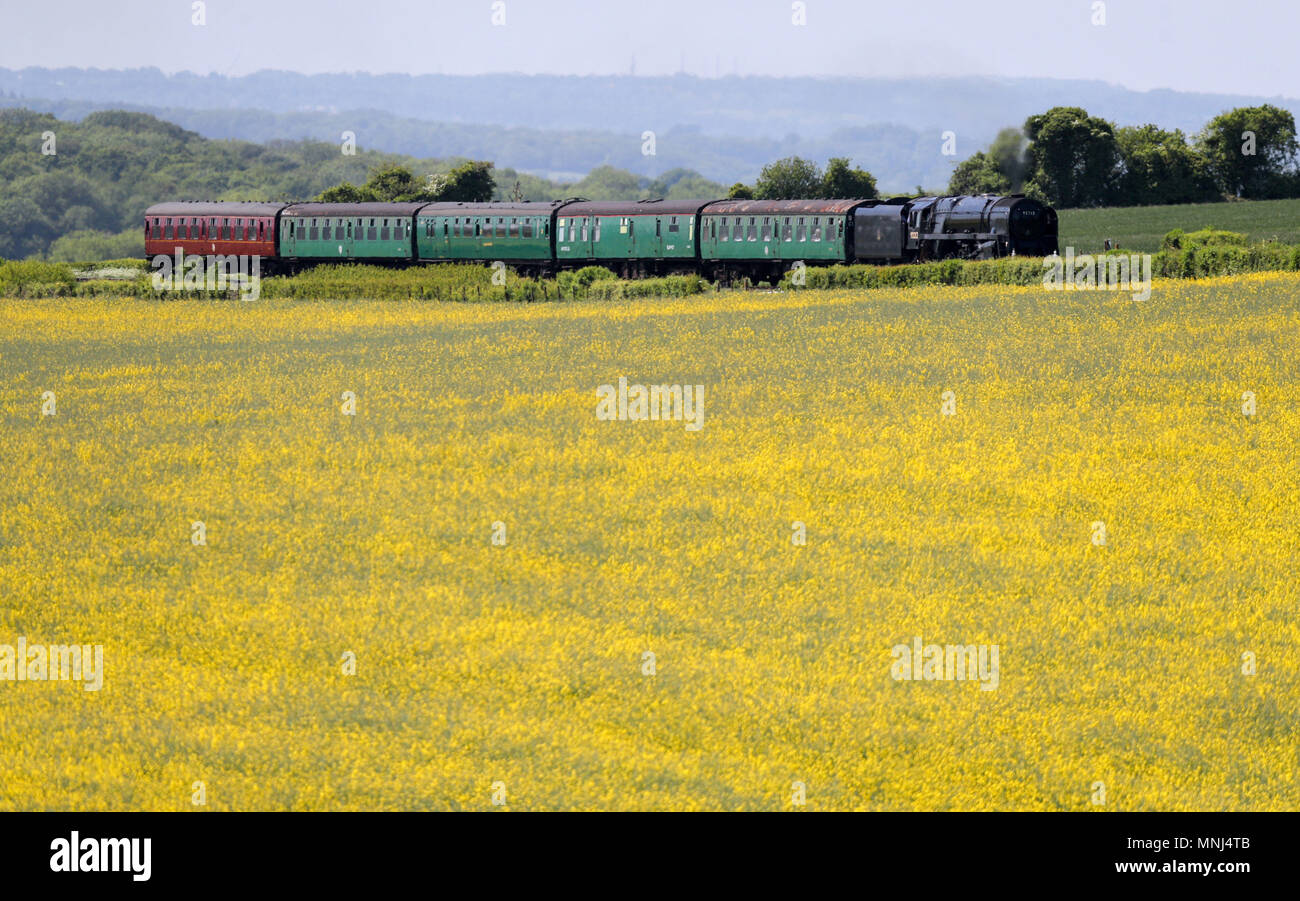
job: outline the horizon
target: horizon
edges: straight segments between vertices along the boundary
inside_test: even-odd
[[[161,0],[125,0],[108,8],[94,0],[51,0],[40,7],[5,3],[10,30],[43,38],[5,47],[0,65],[8,69],[77,67],[110,71],[144,67],[175,74],[246,76],[269,68],[297,74],[448,75],[520,74],[670,77],[879,78],[969,77],[1092,80],[1133,90],[1280,97],[1280,86],[1300,84],[1300,61],[1290,49],[1291,36],[1300,30],[1300,7],[1271,8],[1262,0],[1244,0],[1234,6],[1230,24],[1237,38],[1228,46],[1223,39],[1224,6],[1216,0],[1156,0],[1143,4],[1097,0],[1005,0],[993,16],[953,0],[935,0],[921,8],[866,8],[849,0],[764,1],[722,0],[704,6],[687,0],[661,0],[654,18],[592,0],[510,0],[448,5],[408,0],[374,0],[360,22],[345,3],[293,0],[265,6],[252,0],[212,0],[199,4],[169,4]]]
[[[991,75],[987,74],[909,75],[804,74],[772,75],[752,73],[714,75],[686,72],[658,73],[587,73],[529,72],[502,70],[468,73],[429,72],[413,73],[360,70],[333,70],[307,73],[295,70],[269,67],[241,73],[199,72],[192,69],[168,70],[155,66],[100,67],[94,66],[27,66],[19,68],[0,65],[0,71],[20,75],[25,72],[57,73],[62,71],[119,73],[142,72],[158,72],[169,79],[177,77],[243,79],[269,75],[309,78],[351,77],[394,78],[445,78],[468,79],[508,77],[579,80],[584,79],[653,81],[678,79],[715,82],[734,80],[877,82],[953,81],[1022,82],[1096,85],[1137,94],[1167,93],[1216,97],[1247,97],[1293,101],[1300,101],[1300,87],[1295,94],[1276,93],[1272,94],[1182,89],[1165,87],[1137,88],[1100,78],[1089,78]]]

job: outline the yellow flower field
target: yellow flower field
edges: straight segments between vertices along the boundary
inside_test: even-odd
[[[103,645],[103,689],[68,681],[0,680],[0,809],[260,810],[273,809],[797,809],[909,809],[1296,809],[1300,804],[1297,562],[1300,558],[1300,275],[1275,274],[1200,282],[1157,282],[1151,299],[1013,288],[718,294],[680,300],[477,305],[422,302],[3,301],[0,331],[0,644]],[[628,383],[704,385],[703,423],[602,421],[595,414],[598,387]],[[893,678],[894,647],[924,643],[999,646],[998,685]]]

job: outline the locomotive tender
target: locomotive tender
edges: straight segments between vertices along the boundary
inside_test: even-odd
[[[324,262],[360,262],[397,265],[440,262],[499,261],[520,270],[542,274],[589,265],[605,265],[626,277],[698,271],[712,278],[774,278],[797,262],[809,265],[844,263],[892,264],[951,258],[982,259],[1012,255],[1042,256],[1057,253],[1057,215],[1053,209],[1023,195],[978,195],[887,199],[564,201],[543,202],[313,203],[178,202],[153,205],[145,213],[145,255],[259,255],[268,271],[287,271]]]

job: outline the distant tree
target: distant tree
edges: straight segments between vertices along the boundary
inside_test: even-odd
[[[727,192],[727,199],[751,200],[755,198],[755,194],[754,189],[740,182],[736,182]]]
[[[1281,186],[1293,177],[1298,149],[1294,117],[1291,112],[1266,104],[1258,107],[1244,107],[1231,110],[1214,118],[1197,137],[1196,144],[1218,188],[1226,194],[1248,198],[1275,196]]]
[[[1150,124],[1138,127],[1122,127],[1115,132],[1122,163],[1122,170],[1117,201],[1124,205],[1154,205],[1204,202],[1216,199],[1217,192],[1206,160],[1189,145],[1185,136],[1180,130],[1166,131]]]
[[[317,201],[325,203],[356,203],[377,200],[366,188],[359,188],[346,181],[339,185],[325,190],[317,197]]]
[[[1023,131],[1030,142],[1027,152],[1027,174],[1026,191],[1058,207],[1087,207],[1105,204],[1115,198],[1120,174],[1120,156],[1113,125],[1105,120],[1090,116],[1084,109],[1075,107],[1055,107],[1042,114],[1029,116]]]
[[[377,200],[383,202],[415,202],[428,199],[425,186],[420,184],[410,170],[403,166],[396,165],[374,170],[364,188]]]
[[[724,195],[726,190],[724,186],[708,179],[693,170],[679,167],[668,171],[652,180],[645,190],[646,196],[673,199],[717,198]]]
[[[644,178],[628,171],[605,165],[592,170],[586,177],[568,188],[574,196],[580,196],[595,200],[635,200],[642,196],[647,182]]]
[[[815,163],[797,156],[791,156],[772,163],[763,168],[755,185],[754,194],[757,199],[774,200],[819,197],[823,187],[823,177],[819,168]]]
[[[431,178],[427,189],[423,192],[430,200],[470,202],[486,202],[491,200],[496,188],[492,162],[480,161],[469,161],[453,169],[444,175],[436,175]]]
[[[76,231],[63,235],[54,241],[49,252],[49,259],[57,261],[79,262],[112,260],[133,257],[144,257],[144,239],[142,231],[136,227],[117,234],[98,231]]]
[[[957,165],[949,182],[948,193],[956,195],[971,195],[987,193],[1003,194],[1011,192],[1011,182],[999,169],[997,161],[991,154],[984,151],[979,151]]]
[[[861,168],[851,169],[847,158],[835,157],[829,160],[823,177],[820,193],[814,196],[825,198],[852,198],[871,199],[877,197],[877,186],[874,177]]]

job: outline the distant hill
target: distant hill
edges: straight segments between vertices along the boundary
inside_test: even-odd
[[[999,129],[1056,105],[1076,105],[1123,125],[1154,123],[1194,134],[1213,116],[1231,107],[1271,102],[1300,116],[1300,99],[1131,90],[1097,81],[1038,79],[953,78],[905,79],[587,76],[298,74],[271,70],[240,77],[164,74],[155,69],[116,70],[0,69],[0,101],[75,119],[97,109],[124,108],[149,112],[209,137],[263,141],[305,138],[336,141],[343,130],[355,131],[360,146],[421,157],[472,156],[537,174],[578,174],[605,163],[653,177],[675,167],[691,168],[723,183],[752,179],[762,164],[793,152],[824,162],[830,156],[848,156],[875,174],[883,189],[895,191],[944,186],[955,162],[987,144]],[[940,153],[945,130],[957,134],[957,156]],[[642,156],[642,133],[655,131],[656,155]]]

